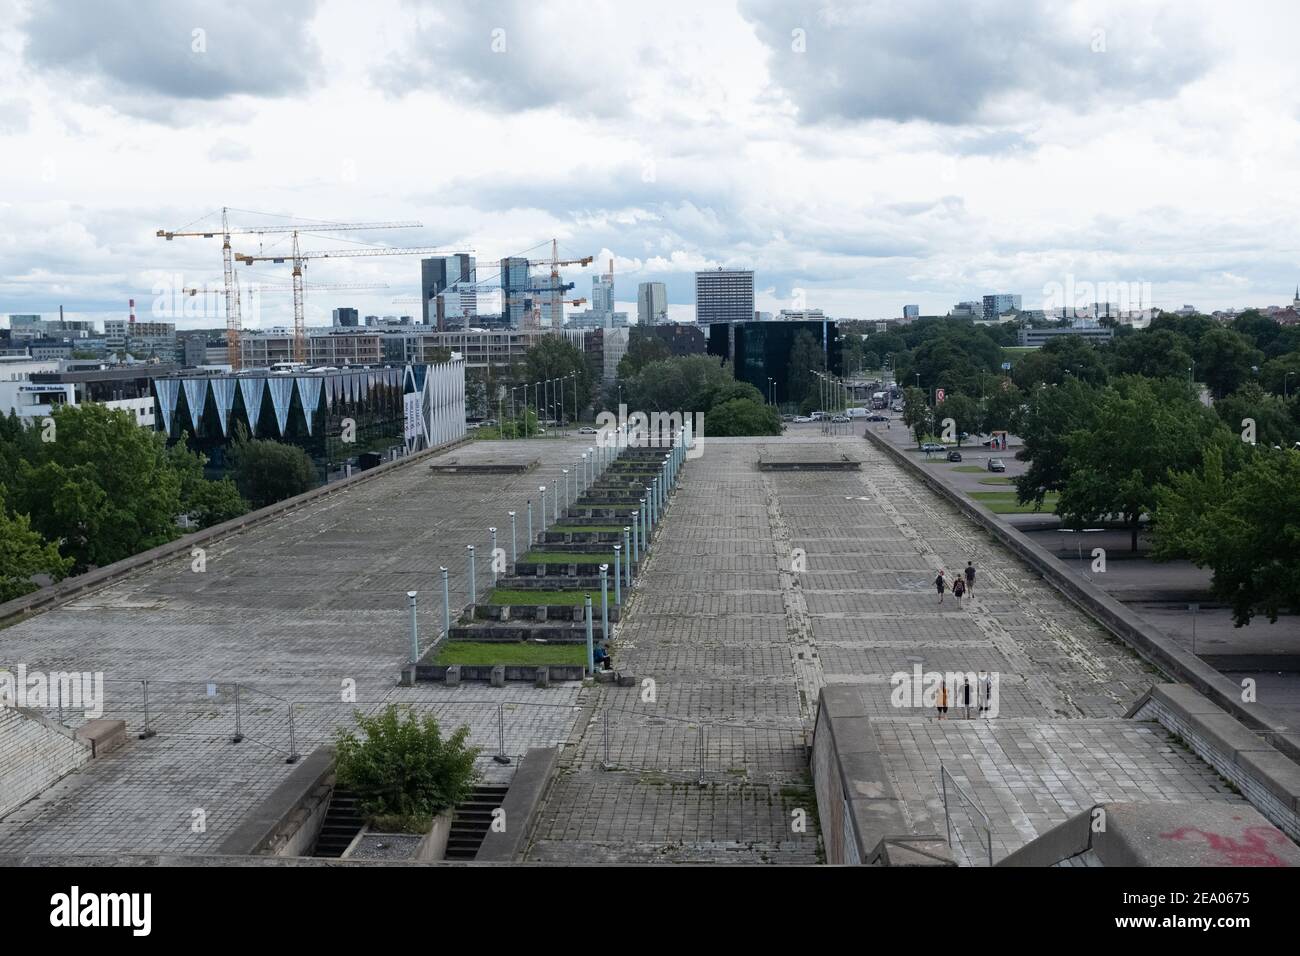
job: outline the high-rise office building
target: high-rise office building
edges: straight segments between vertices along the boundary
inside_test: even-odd
[[[919,315],[919,305],[911,304],[903,306],[903,318],[917,318]]]
[[[354,308],[342,307],[333,310],[333,325],[336,327],[359,327],[359,315],[358,310]]]
[[[1001,314],[1008,311],[1021,309],[1022,296],[1014,294],[983,295],[982,305],[983,317],[984,321],[996,321]]]
[[[612,274],[600,274],[592,277],[591,311],[601,313],[612,313],[614,309],[614,278]]]
[[[454,319],[464,315],[467,306],[471,315],[477,310],[476,290],[471,288],[476,282],[476,259],[467,253],[421,260],[422,322],[427,325],[435,324],[441,329],[445,328],[448,318]],[[440,294],[458,284],[450,298],[440,298]],[[450,314],[439,311],[450,304],[455,312]]]
[[[666,285],[661,282],[645,282],[638,285],[638,305],[637,309],[638,323],[643,326],[649,326],[667,323]]]
[[[696,297],[696,321],[700,324],[731,321],[738,322],[749,322],[754,320],[754,272],[746,270],[724,270],[720,269],[695,273]]]
[[[515,326],[525,324],[532,307],[532,293],[529,282],[529,264],[526,258],[511,257],[500,260],[500,280],[503,298],[503,315],[508,325]]]

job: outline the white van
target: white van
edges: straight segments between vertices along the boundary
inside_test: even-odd
[[[863,418],[867,417],[867,409],[860,407],[850,407],[847,411],[847,415],[850,419]]]

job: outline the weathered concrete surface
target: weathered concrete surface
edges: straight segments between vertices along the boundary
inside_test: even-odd
[[[541,468],[521,476],[434,475],[425,460],[401,465],[207,545],[204,571],[196,573],[188,550],[0,631],[0,660],[43,670],[104,671],[106,717],[128,721],[126,745],[81,769],[0,820],[0,853],[212,853],[293,768],[285,763],[291,749],[304,754],[331,740],[337,726],[351,726],[354,709],[373,711],[391,701],[434,714],[448,726],[470,725],[472,744],[486,748],[481,763],[490,780],[507,780],[514,770],[489,760],[498,748],[498,720],[503,721],[506,753],[514,755],[565,740],[577,715],[575,686],[395,686],[410,643],[406,591],[418,590],[421,645],[437,636],[442,616],[440,565],[449,566],[453,609],[468,603],[466,544],[487,550],[493,525],[508,554],[511,510],[516,510],[519,545],[524,546],[527,499],[539,510],[537,489],[577,459],[586,444],[572,439],[477,443],[454,449],[458,460],[503,461],[543,459]],[[149,721],[157,737],[137,739],[144,725],[143,678],[150,678]],[[491,586],[490,561],[478,561],[479,594]],[[235,744],[235,683],[239,683],[242,742]],[[288,714],[291,702],[294,714],[292,749]]]
[[[999,866],[1034,867],[1068,865],[1069,860],[1088,854],[1096,858],[1089,865],[1133,867],[1300,867],[1300,848],[1250,806],[1238,804],[1198,803],[1111,803],[1099,805],[1062,824],[1005,859]]]
[[[825,683],[851,685],[859,696],[911,832],[946,832],[938,780],[941,761],[991,818],[996,859],[1101,800],[1241,803],[1225,782],[1155,723],[1123,720],[1124,711],[1160,676],[966,517],[857,435],[830,441],[818,435],[767,440],[707,439],[702,457],[690,462],[614,646],[616,663],[655,683],[651,700],[640,685],[624,691],[601,684],[582,693],[592,715],[561,760],[561,772],[533,832],[529,860],[685,860],[808,861],[818,856],[811,833],[792,830],[795,812],[809,809],[807,751],[817,693]],[[918,662],[928,671],[996,670],[1002,677],[998,718],[936,721],[934,711],[892,705],[889,678]],[[858,472],[758,472],[755,463],[768,446],[800,442],[831,445],[810,455],[851,454],[863,462]],[[971,808],[952,805],[953,854],[962,864],[981,861],[985,837]],[[980,571],[973,599],[939,604],[931,583],[938,568],[961,569],[972,558]]]

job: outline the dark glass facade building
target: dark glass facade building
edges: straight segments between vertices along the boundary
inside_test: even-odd
[[[778,403],[794,400],[789,387],[790,365],[796,337],[801,333],[809,334],[821,349],[824,365],[834,376],[843,374],[842,345],[841,335],[835,322],[828,321],[756,321],[712,324],[708,330],[708,353],[724,359],[731,365],[735,379],[753,384],[761,394],[768,395],[769,377],[775,382]]]

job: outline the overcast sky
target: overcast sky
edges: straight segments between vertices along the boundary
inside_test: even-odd
[[[220,242],[155,238],[231,205],[237,223],[276,223],[274,216],[338,221],[421,220],[424,228],[353,234],[352,242],[474,248],[485,280],[503,254],[543,255],[553,235],[566,253],[614,260],[618,301],[634,314],[637,282],[666,281],[673,317],[693,316],[693,270],[720,265],[755,269],[759,310],[817,306],[838,317],[896,317],[909,302],[928,315],[991,291],[1020,293],[1029,308],[1055,283],[1149,283],[1155,306],[1214,308],[1289,302],[1300,275],[1300,3],[943,1],[853,3],[698,0],[643,2],[316,0],[78,0],[0,4],[0,312],[123,314],[129,296],[147,318],[160,285],[220,282]],[[393,299],[418,295],[418,256],[312,262],[307,271],[309,322],[327,322],[331,307],[350,304],[377,315],[419,312]],[[288,295],[263,295],[260,325],[289,320]],[[385,291],[310,292],[312,283],[387,282]],[[264,265],[252,279],[287,282],[286,267]],[[565,272],[587,296],[593,269]],[[345,243],[304,237],[304,248],[344,247]],[[255,251],[257,238],[235,238],[235,251]],[[197,316],[181,326],[221,324]]]

